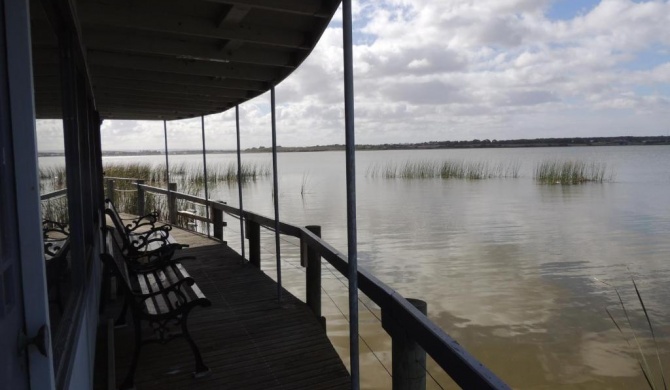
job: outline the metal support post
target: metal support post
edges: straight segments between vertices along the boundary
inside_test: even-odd
[[[169,163],[168,150],[168,146],[167,127],[165,119],[163,122],[164,126],[164,134],[165,154],[166,170],[165,175],[165,179],[166,185],[170,182],[169,173]]]
[[[241,254],[243,259],[245,258],[244,223],[244,213],[242,187],[242,178],[241,155],[240,134],[239,111],[239,106],[236,106],[235,109],[236,122],[237,148],[237,172],[238,192],[240,215],[240,228],[241,250]]]
[[[202,145],[203,157],[203,164],[204,182],[205,192],[206,208],[205,206],[206,212],[206,216],[208,221],[210,220],[209,200],[208,185],[208,180],[206,158],[205,131],[204,118],[205,116],[201,116]],[[207,232],[207,236],[210,237],[209,222],[206,222],[205,224]]]
[[[358,280],[356,198],[355,159],[354,97],[352,37],[352,15],[351,0],[342,0],[343,36],[344,78],[345,137],[346,143],[346,175],[348,243],[348,271],[350,334],[351,389],[356,390],[360,389],[358,317]]]
[[[276,132],[275,92],[274,85],[271,89],[271,113],[272,135],[272,147],[273,169],[274,218],[275,240],[276,259],[277,279],[277,293],[278,301],[281,302],[281,291],[282,287],[281,268],[280,234],[279,231],[279,208],[278,199],[279,195],[278,188],[277,157]]]

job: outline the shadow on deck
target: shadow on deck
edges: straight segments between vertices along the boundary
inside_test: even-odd
[[[186,260],[183,264],[206,296],[213,302],[209,308],[195,308],[189,318],[189,328],[212,372],[210,376],[193,380],[190,374],[194,367],[193,357],[185,340],[177,339],[165,345],[145,345],[142,350],[135,380],[137,390],[165,389],[349,389],[349,374],[318,321],[306,305],[284,290],[282,294],[283,302],[278,304],[276,294],[277,285],[270,277],[244,261],[241,256],[225,245],[200,235],[175,228],[172,234],[178,242],[192,245],[179,254],[196,256],[196,260]],[[134,345],[132,326],[115,329],[116,384],[121,383],[128,369]],[[107,333],[102,327],[99,333],[98,358],[96,362],[96,389],[106,389],[106,348],[103,341]],[[118,302],[107,309],[106,317],[118,315]]]

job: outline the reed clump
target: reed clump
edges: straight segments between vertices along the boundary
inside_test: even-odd
[[[625,304],[619,289],[612,285],[599,279],[594,279],[615,290],[616,294],[623,318],[616,319],[616,317],[607,307],[605,310],[609,318],[625,341],[630,349],[637,351],[636,358],[639,367],[645,379],[649,389],[654,390],[668,390],[668,381],[665,376],[664,365],[662,362],[656,335],[650,316],[635,279],[631,276],[632,285],[633,285],[637,299],[642,310],[647,327],[653,343],[653,352],[650,357],[642,345],[642,336],[638,336],[640,329],[636,330],[634,323],[631,319],[633,315],[632,312]],[[657,370],[653,369],[654,364],[651,363],[656,360],[657,366]]]
[[[135,163],[105,163],[102,168],[106,178],[118,178],[123,180],[114,180],[114,201],[119,211],[137,214],[137,180],[143,180],[145,184],[158,187],[166,187],[166,181],[168,177],[165,164]],[[199,196],[204,191],[205,177],[202,164],[195,164],[182,162],[169,165],[169,181],[177,184],[178,192]],[[66,171],[65,166],[55,166],[53,167],[41,167],[39,171],[41,194],[61,189],[66,187]],[[222,182],[237,183],[238,177],[238,170],[235,162],[208,165],[207,183],[217,184]],[[62,197],[48,200],[42,202],[42,212],[43,218],[66,223],[68,218],[67,197]],[[241,164],[240,169],[241,173],[240,178],[242,182],[251,182],[270,175],[271,170],[268,164],[253,163]],[[167,201],[164,196],[150,193],[145,193],[145,210],[157,211],[163,215],[167,215]],[[185,207],[186,203],[178,206]]]
[[[55,191],[64,188],[66,184],[66,173],[65,166],[54,166],[50,167],[39,167],[40,187],[40,192],[43,193]]]
[[[534,179],[542,184],[561,184],[566,185],[581,184],[589,182],[601,183],[607,181],[611,181],[613,177],[612,172],[605,163],[578,161],[543,161],[537,164],[534,174]]]
[[[205,176],[202,164],[181,162],[169,165],[169,172],[167,172],[164,164],[133,163],[123,164],[105,164],[103,169],[107,178],[121,178],[125,180],[114,180],[114,203],[120,211],[139,215],[137,208],[137,180],[143,180],[145,184],[158,187],[165,187],[169,175],[169,183],[177,183],[177,191],[185,194],[204,197],[205,183]],[[235,184],[238,180],[238,168],[235,162],[230,163],[210,164],[207,170],[207,183],[215,185],[221,183]],[[271,171],[267,164],[249,163],[240,165],[240,181],[246,183],[270,175]],[[155,211],[161,216],[168,216],[168,205],[166,196],[145,191],[145,211]],[[179,199],[177,205],[178,210],[192,209],[202,215],[207,214],[203,206]],[[189,221],[184,218],[178,218],[177,225],[182,226],[188,225]]]
[[[167,178],[166,169],[164,164],[159,164],[155,165],[144,163],[137,163],[121,164],[116,163],[112,164],[104,164],[103,169],[106,177],[114,177],[131,178],[144,180],[146,184],[153,185],[165,184]],[[169,165],[169,178],[170,182],[185,183],[189,182],[202,183],[204,184],[205,176],[202,164],[195,164],[183,162]],[[238,171],[236,162],[229,163],[209,164],[207,172],[207,181],[211,183],[224,182],[236,182],[238,178]],[[267,164],[251,163],[241,164],[241,181],[245,182],[254,181],[262,177],[268,176],[271,172],[270,168]]]
[[[384,164],[373,164],[367,168],[366,176],[372,178],[397,179],[430,179],[434,178],[451,179],[462,179],[475,180],[497,178],[519,178],[520,163],[516,161],[500,162],[496,164],[492,164],[486,161],[468,161],[446,160],[441,162],[437,161],[408,161],[398,164],[393,162],[389,162]]]
[[[42,218],[47,220],[54,221],[62,223],[68,223],[69,219],[67,197],[61,197],[57,198],[49,199],[41,202]]]

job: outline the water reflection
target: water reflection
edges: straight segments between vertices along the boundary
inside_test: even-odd
[[[498,150],[458,150],[359,152],[358,201],[359,263],[405,296],[428,300],[428,316],[513,387],[550,389],[601,388],[627,389],[647,387],[637,362],[637,346],[631,341],[632,337],[614,290],[596,279],[618,286],[645,354],[652,357],[655,351],[645,332],[646,324],[629,277],[635,277],[655,326],[662,360],[670,363],[670,263],[670,202],[666,201],[670,188],[670,147],[601,147]],[[283,220],[297,225],[322,224],[323,237],[339,250],[346,251],[346,225],[343,152],[280,154],[280,215]],[[368,164],[444,158],[491,162],[521,160],[519,179],[461,180],[388,180],[365,177]],[[379,309],[364,297],[361,312],[361,342],[362,382],[364,388],[389,388],[390,341],[378,323]],[[568,158],[604,162],[616,170],[615,182],[569,186],[537,185],[532,179],[533,164],[548,158]],[[324,309],[331,339],[343,358],[348,359],[348,338],[346,281],[327,267],[324,271]],[[283,240],[284,282],[295,295],[304,298],[304,273],[298,262],[297,243]],[[261,180],[244,186],[245,208],[272,216],[271,180]],[[237,187],[224,185],[212,189],[212,197],[236,205]],[[264,237],[264,271],[274,276],[273,237]],[[233,248],[239,247],[238,224],[229,223],[226,238]],[[430,370],[442,387],[450,388],[448,377],[439,369]],[[620,321],[625,334],[619,333],[604,309],[608,309]],[[244,162],[269,160],[270,155],[243,155]],[[212,164],[235,156],[215,155],[207,158]],[[307,171],[310,176],[306,191],[300,191]],[[429,388],[440,388],[429,378]]]

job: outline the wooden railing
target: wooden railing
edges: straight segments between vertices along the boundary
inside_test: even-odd
[[[196,220],[208,224],[212,224],[212,237],[223,241],[224,228],[227,224],[223,218],[223,211],[216,207],[223,202],[218,201],[208,200],[192,195],[177,192],[177,183],[168,183],[168,189],[156,187],[144,184],[144,180],[133,178],[105,177],[106,194],[106,198],[114,200],[116,188],[115,181],[129,181],[136,186],[137,196],[137,203],[136,210],[138,215],[144,215],[148,212],[145,207],[146,202],[145,193],[152,193],[167,196],[167,218],[163,218],[173,224],[178,223],[178,217],[182,217],[188,220]],[[178,200],[182,200],[206,206],[210,208],[209,217],[199,215],[191,211],[178,209]]]
[[[67,195],[67,188],[62,188],[64,189],[57,190],[49,193],[41,194],[40,198],[42,201],[62,197]]]
[[[431,356],[436,363],[462,388],[473,389],[509,389],[507,385],[425,315],[425,303],[407,299],[363,268],[358,267],[358,288],[382,309],[382,327],[392,338],[393,389],[414,389],[425,388],[425,353]],[[280,234],[299,238],[301,243],[301,264],[307,268],[306,277],[306,288],[307,304],[321,322],[321,284],[320,259],[323,258],[345,277],[347,276],[348,261],[345,255],[320,238],[320,227],[316,226],[301,227],[281,222],[277,225]],[[246,222],[246,237],[249,243],[249,262],[255,266],[261,268],[261,227],[274,231],[275,227],[274,219],[217,202],[177,192],[175,183],[170,184],[169,190],[145,185],[138,181],[138,202],[144,197],[144,193],[149,192],[167,195],[169,207],[169,221],[176,221],[177,211],[175,205],[178,198],[210,207],[212,218],[209,222],[222,221],[224,213],[241,218]],[[416,373],[423,373],[423,378],[416,378]],[[218,229],[223,230],[223,225],[219,225]]]

